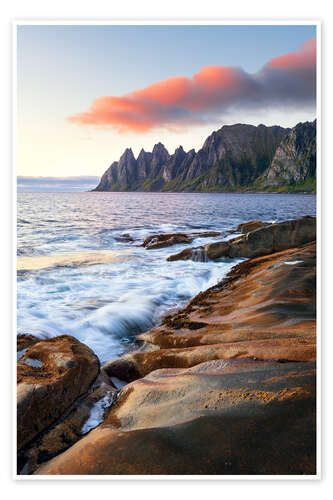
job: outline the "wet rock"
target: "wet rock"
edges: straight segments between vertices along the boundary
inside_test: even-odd
[[[176,254],[171,255],[166,259],[167,261],[186,260],[193,260],[193,257],[195,257],[195,250],[200,249],[202,252],[204,249],[204,247],[198,247],[196,248],[188,248]]]
[[[146,377],[130,384],[123,389],[116,404],[112,407],[103,424],[66,451],[40,467],[34,474],[40,475],[57,474],[205,474],[209,475],[272,474],[316,474],[315,426],[315,363],[294,363],[256,362],[244,359],[204,363],[188,370],[157,370]]]
[[[206,231],[204,232],[195,232],[188,234],[183,233],[165,234],[165,233],[153,235],[150,236],[145,239],[142,245],[147,249],[155,249],[162,248],[170,246],[177,244],[187,244],[192,242],[194,238],[201,238],[216,237],[221,235],[221,232],[211,231]]]
[[[146,238],[142,245],[148,250],[153,249],[157,249],[166,247],[171,246],[177,244],[191,243],[194,239],[183,233],[177,233],[175,234],[163,234],[153,235]]]
[[[92,350],[71,336],[63,335],[61,336],[36,342],[28,348],[17,364],[17,445],[19,450],[33,440],[38,434],[60,418],[62,414],[66,411],[77,398],[86,392],[99,373],[99,362]],[[34,359],[35,363],[27,362]]]
[[[209,244],[204,247],[200,247],[205,253],[208,259],[215,259],[224,257],[237,258],[249,258],[261,256],[288,249],[297,247],[303,244],[316,240],[316,217],[305,216],[297,220],[291,220],[262,227],[247,233],[242,236],[226,241],[216,242]],[[177,254],[172,255],[167,258],[168,261],[183,260],[193,259],[198,248],[193,249],[187,249]]]

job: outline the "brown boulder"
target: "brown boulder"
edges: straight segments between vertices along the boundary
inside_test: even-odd
[[[43,430],[58,419],[71,405],[77,398],[86,392],[99,373],[99,362],[92,350],[71,336],[63,335],[58,337],[40,341],[31,345],[17,363],[17,446],[19,450],[33,439]]]

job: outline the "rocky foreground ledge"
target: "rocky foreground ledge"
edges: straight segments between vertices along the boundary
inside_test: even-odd
[[[248,260],[238,265],[217,285],[198,295],[183,309],[164,318],[161,325],[139,336],[141,349],[99,367],[97,357],[87,348],[68,335],[42,341],[31,338],[30,348],[20,346],[19,377],[18,382],[25,397],[19,406],[18,441],[20,445],[21,473],[42,475],[64,474],[161,474],[254,475],[263,474],[312,475],[316,473],[316,344],[315,323],[316,247],[313,235],[309,230],[310,240],[292,248]],[[103,423],[83,436],[81,431],[94,403],[107,395],[115,401],[105,413]],[[119,393],[112,383],[113,377],[129,382]],[[27,359],[41,360],[44,366],[28,366]],[[27,391],[43,395],[32,399]]]

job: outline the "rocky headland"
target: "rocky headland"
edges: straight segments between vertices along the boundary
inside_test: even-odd
[[[162,143],[155,144],[151,153],[142,149],[136,159],[131,148],[127,148],[118,161],[113,162],[103,175],[98,185],[93,191],[152,191],[175,192],[241,192],[245,191],[284,192],[315,192],[316,184],[316,121],[300,123],[291,129],[277,126],[268,127],[264,125],[255,126],[244,124],[226,125],[215,131],[206,139],[201,149],[197,152],[193,149],[186,153],[181,145],[171,156]]]
[[[216,243],[229,250],[221,254],[207,253],[206,258],[230,258],[237,247],[236,255],[248,259],[235,266],[221,282],[196,296],[182,309],[163,318],[161,324],[137,337],[138,349],[101,366],[93,351],[67,334],[44,341],[28,335],[18,338],[18,471],[22,474],[51,475],[134,475],[138,474],[155,475],[316,475],[316,218],[306,217],[299,220],[273,224],[252,221],[235,229],[241,236]],[[101,409],[96,423],[86,426],[97,408]],[[144,245],[164,243],[156,235]],[[116,386],[119,379],[127,384],[119,390]],[[182,235],[188,244],[194,235]],[[168,235],[169,245],[177,235]]]

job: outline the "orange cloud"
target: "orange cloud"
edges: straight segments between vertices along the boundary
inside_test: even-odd
[[[144,133],[154,128],[161,127],[178,130],[183,126],[209,120],[215,120],[224,112],[236,107],[243,109],[253,106],[264,108],[273,105],[289,103],[302,106],[315,100],[316,52],[316,38],[304,42],[299,51],[286,54],[271,60],[257,74],[249,74],[239,68],[223,66],[206,66],[191,78],[183,76],[171,77],[120,97],[112,96],[100,97],[94,100],[89,110],[67,118],[71,122],[82,125],[112,126],[120,132]]]
[[[311,38],[304,43],[301,47],[299,51],[283,55],[275,58],[270,61],[267,65],[268,67],[272,68],[289,69],[293,71],[300,69],[310,68],[316,65],[316,38]]]
[[[158,103],[163,106],[167,106],[176,105],[182,102],[182,101],[188,94],[190,92],[191,82],[188,78],[181,76],[179,77],[170,77],[163,81],[150,85],[144,89],[142,89],[135,91],[130,95],[135,99],[143,101],[150,101]]]

